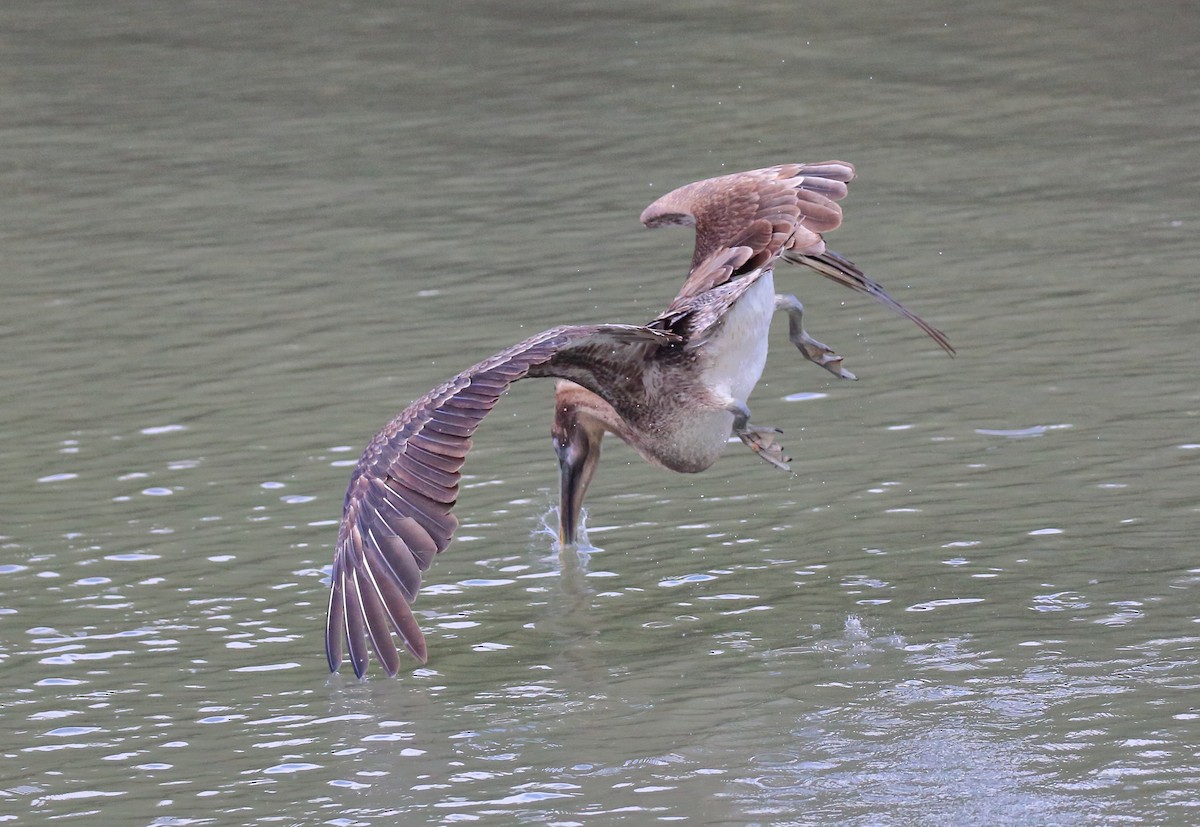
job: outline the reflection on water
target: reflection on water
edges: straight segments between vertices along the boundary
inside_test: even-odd
[[[82,3],[2,5],[4,239],[0,566],[1,820],[147,824],[640,823],[685,819],[708,824],[1195,823],[1198,645],[1196,323],[1187,295],[1197,254],[1194,181],[1197,18],[1169,5],[987,10],[953,3],[791,6],[469,4],[450,21],[441,5],[324,4]],[[951,362],[885,311],[789,272],[814,327],[852,361],[861,381],[836,384],[795,356],[782,332],[752,404],[757,418],[783,428],[797,473],[788,477],[736,452],[695,478],[657,471],[614,444],[592,489],[586,553],[555,548],[548,384],[519,382],[479,431],[459,506],[462,534],[432,569],[417,608],[432,660],[392,681],[326,676],[320,638],[333,536],[348,472],[366,438],[409,400],[481,357],[556,322],[645,321],[674,295],[690,241],[638,229],[640,208],[670,187],[717,172],[831,156],[858,164],[843,227],[829,240],[953,338],[960,356]]]

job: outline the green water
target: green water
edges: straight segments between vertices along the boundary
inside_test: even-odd
[[[1200,778],[1200,402],[1196,282],[1200,17],[1186,5],[886,3],[183,3],[15,1],[0,6],[0,343],[0,630],[0,821],[138,825],[401,824],[1194,824]],[[666,305],[685,274],[688,234],[643,231],[636,216],[657,195],[688,180],[784,161],[850,160],[860,171],[831,242],[949,336],[960,353],[951,361],[907,321],[807,273],[784,268],[776,282],[804,299],[810,331],[842,352],[861,381],[840,384],[792,351],[781,323],[753,405],[756,421],[783,427],[795,474],[783,476],[736,446],[707,474],[685,477],[651,469],[623,446],[610,446],[589,500],[590,555],[559,555],[541,528],[555,497],[548,383],[520,382],[478,432],[459,506],[461,535],[432,569],[417,607],[432,657],[396,680],[328,677],[320,638],[328,568],[348,470],[372,433],[409,401],[476,360],[555,323],[647,321]]]

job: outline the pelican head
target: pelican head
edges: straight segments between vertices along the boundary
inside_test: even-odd
[[[586,389],[570,381],[561,380],[557,383],[555,414],[551,430],[553,446],[558,459],[560,480],[559,541],[563,547],[577,543],[580,516],[585,496],[600,459],[601,442],[605,432],[612,429],[607,420],[616,418],[616,412],[602,399]]]

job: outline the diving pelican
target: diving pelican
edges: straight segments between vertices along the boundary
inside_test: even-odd
[[[596,469],[603,434],[613,433],[653,464],[680,472],[700,472],[713,464],[733,434],[768,463],[787,469],[788,460],[777,440],[778,430],[751,424],[747,399],[764,369],[770,320],[778,309],[789,315],[789,337],[805,357],[842,378],[854,379],[838,355],[804,331],[802,304],[792,295],[776,295],[772,273],[778,259],[807,266],[830,279],[872,297],[910,319],[953,356],[946,336],[905,308],[848,260],[826,249],[822,234],[840,226],[842,214],[839,204],[856,172],[849,163],[833,161],[815,164],[788,164],[713,178],[683,186],[657,199],[640,216],[645,226],[695,226],[696,242],[688,277],[668,309],[646,325],[598,324],[553,327],[487,358],[416,400],[374,436],[351,474],[336,544],[325,638],[329,669],[339,670],[345,641],[356,676],[363,677],[369,661],[367,638],[386,672],[394,676],[401,665],[393,629],[416,661],[427,661],[426,642],[411,608],[424,571],[449,544],[458,522],[453,513],[461,470],[476,428],[512,382],[528,377],[557,377],[552,437],[560,468],[560,541],[565,545],[575,543],[584,495]]]

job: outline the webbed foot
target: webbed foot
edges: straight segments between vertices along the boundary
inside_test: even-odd
[[[735,432],[741,441],[762,459],[772,465],[784,471],[790,471],[789,463],[792,458],[785,455],[783,447],[776,438],[783,431],[769,427],[747,426],[741,430]]]
[[[786,311],[789,317],[789,339],[800,351],[805,358],[820,366],[839,378],[853,380],[857,379],[856,375],[841,366],[843,358],[826,345],[813,338],[803,328],[803,304],[792,294],[778,294],[776,298],[776,309]]]

